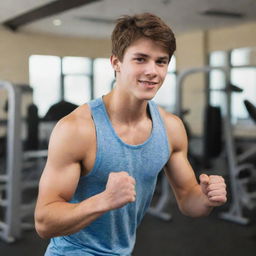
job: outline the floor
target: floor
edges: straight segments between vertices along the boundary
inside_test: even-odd
[[[133,256],[157,256],[155,255],[164,256],[255,256],[256,248],[256,226],[255,219],[251,216],[252,222],[249,226],[245,226],[222,220],[218,217],[219,212],[213,212],[211,216],[197,219],[182,216],[176,206],[177,205],[172,205],[172,212],[173,218],[171,222],[167,223],[154,218],[154,217],[147,215],[138,231],[137,241]]]

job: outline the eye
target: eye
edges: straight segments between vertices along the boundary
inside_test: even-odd
[[[158,59],[157,64],[162,65],[167,65],[167,60],[159,60]]]
[[[135,62],[142,63],[145,61],[145,58],[139,57],[134,59],[137,61]]]

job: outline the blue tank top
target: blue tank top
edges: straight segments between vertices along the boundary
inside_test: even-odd
[[[167,162],[170,156],[170,151],[166,131],[162,120],[158,111],[157,105],[151,101],[148,102],[149,112],[153,123],[150,137],[144,143],[137,145],[130,145],[124,142],[116,133],[109,119],[103,100],[100,98],[89,102],[92,117],[96,128],[97,148],[96,158],[93,169],[85,176],[81,177],[71,203],[77,203],[104,191],[108,178],[110,172],[114,172],[127,171],[136,181],[136,201],[128,204],[118,209],[107,212],[85,228],[74,234],[60,237],[52,238],[45,255],[48,256],[58,255],[79,256],[127,256],[131,255],[135,242],[136,230],[150,204],[154,191],[158,174]]]

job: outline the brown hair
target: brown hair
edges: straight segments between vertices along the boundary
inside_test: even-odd
[[[173,54],[176,49],[176,40],[173,32],[170,27],[165,24],[160,18],[152,14],[148,13],[143,13],[132,16],[126,15],[119,18],[115,27],[112,33],[112,54],[116,56],[120,61],[122,61],[126,49],[136,40],[142,37],[148,38],[157,42],[168,52],[170,58],[168,59],[170,60]]]

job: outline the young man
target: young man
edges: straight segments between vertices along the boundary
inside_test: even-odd
[[[45,255],[65,255],[108,256],[119,255],[126,256],[131,255],[135,241],[136,230],[150,204],[158,174],[163,167],[177,200],[180,209],[184,214],[195,217],[208,215],[214,206],[219,206],[226,202],[226,194],[225,183],[222,177],[201,175],[199,185],[193,171],[187,159],[187,137],[182,123],[179,118],[158,108],[151,100],[161,86],[166,76],[168,64],[176,47],[174,33],[160,18],[148,13],[134,16],[125,16],[119,19],[112,35],[112,50],[111,63],[116,75],[116,86],[111,92],[102,98],[94,100],[78,108],[59,122],[54,129],[50,140],[48,159],[40,181],[39,194],[35,214],[36,229],[39,235],[44,238],[52,238]]]

